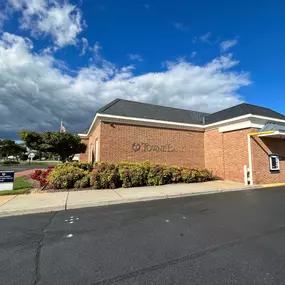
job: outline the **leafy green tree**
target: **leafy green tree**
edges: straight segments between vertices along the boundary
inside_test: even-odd
[[[23,146],[16,143],[12,140],[0,140],[0,154],[1,158],[7,159],[8,156],[14,156],[18,158],[20,156],[26,152],[26,148]]]
[[[78,153],[84,153],[86,150],[86,145],[82,143],[80,137],[77,135],[65,132],[66,133],[58,132],[48,132],[40,133],[24,131],[18,134],[25,143],[28,148],[42,152],[46,152],[59,155],[62,162],[71,161],[74,155]]]

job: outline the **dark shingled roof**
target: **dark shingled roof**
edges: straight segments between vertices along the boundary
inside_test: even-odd
[[[285,120],[285,116],[268,108],[266,108],[249,104],[245,103],[244,103],[225,109],[205,116],[205,124],[209,124],[229,119],[249,114],[262,116],[279,119]]]
[[[209,114],[200,112],[168,107],[157,105],[138,102],[125,100],[121,99],[115,99],[115,100],[103,107],[98,110],[97,113],[113,115],[120,116],[140,118],[158,120],[174,122],[192,124],[203,124],[203,116],[207,115]]]
[[[244,103],[219,111],[211,114],[194,111],[163,106],[132,101],[120,99],[115,99],[115,100],[104,106],[97,111],[97,113],[128,117],[140,118],[158,120],[172,122],[192,124],[205,125],[214,123],[238,117],[249,114],[285,120],[285,116],[268,108],[253,105]],[[88,129],[87,129],[79,133],[84,134],[88,134]],[[202,121],[204,116],[204,122]]]

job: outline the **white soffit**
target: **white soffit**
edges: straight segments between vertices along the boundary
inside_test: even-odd
[[[219,127],[219,132],[226,132],[243,129],[250,128],[261,128],[263,127],[265,123],[261,120],[253,119],[247,119],[247,120],[240,122],[238,122],[226,125],[226,126]]]

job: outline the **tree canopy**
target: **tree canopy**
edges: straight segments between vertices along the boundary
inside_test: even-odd
[[[4,139],[6,140],[0,140],[0,156],[5,159],[6,158],[9,156],[13,156],[16,157],[20,156],[24,153],[26,152],[26,148],[23,146],[16,143],[16,142],[12,140],[8,140]]]
[[[39,133],[27,131],[22,131],[19,135],[29,149],[45,152],[47,152],[59,155],[62,162],[68,161],[72,160],[73,156],[78,153],[84,153],[86,150],[86,145],[81,142],[80,136],[65,132],[49,132]]]

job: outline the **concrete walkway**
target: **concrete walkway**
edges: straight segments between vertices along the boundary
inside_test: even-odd
[[[55,211],[88,207],[100,206],[151,200],[172,198],[179,197],[233,191],[252,189],[257,187],[246,186],[240,183],[225,181],[210,181],[212,182],[185,184],[173,184],[160,186],[127,188],[121,188],[113,190],[96,190],[74,191],[50,193],[45,193],[22,195],[0,196],[0,216],[6,216]]]

